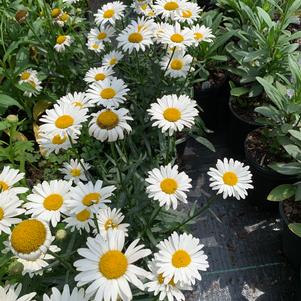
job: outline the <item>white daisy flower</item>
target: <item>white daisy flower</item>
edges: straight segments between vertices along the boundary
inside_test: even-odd
[[[122,2],[118,1],[113,1],[102,6],[102,8],[98,10],[96,14],[94,14],[95,18],[95,21],[97,25],[110,23],[110,24],[114,25],[116,21],[122,19],[124,16],[124,12],[126,7]]]
[[[200,42],[204,41],[205,42],[210,42],[214,41],[212,39],[216,37],[212,34],[212,30],[210,28],[203,25],[200,26],[199,24],[192,26],[191,31],[193,32],[194,38],[194,44],[197,46]]]
[[[54,132],[50,133],[46,133],[40,132],[37,141],[42,151],[49,155],[49,154],[53,152],[56,154],[58,154],[60,150],[66,150],[72,147],[72,145],[70,142],[69,138],[66,133],[58,133]],[[78,139],[77,135],[72,134],[71,140],[72,138],[72,143],[74,144],[76,143],[76,139]]]
[[[115,73],[112,69],[113,68],[103,67],[91,67],[87,72],[84,79],[87,83],[91,83],[95,82],[102,81],[111,76]]]
[[[175,52],[171,60],[170,59],[171,55],[167,55],[163,57],[161,63],[160,61],[161,69],[165,71],[166,69],[166,75],[171,76],[169,77],[175,78],[186,77],[190,69],[190,66],[192,62],[192,58],[193,57],[188,54],[186,54],[181,51],[176,51],[178,52]]]
[[[196,109],[197,103],[193,100],[191,100],[188,96],[184,95],[178,96],[174,94],[170,95],[166,95],[161,98],[157,100],[157,103],[153,103],[148,111],[151,116],[151,120],[155,120],[152,126],[157,126],[161,129],[163,133],[167,132],[171,136],[174,132],[178,131],[182,131],[186,127],[191,128],[194,123],[195,118],[198,114],[198,110]]]
[[[210,167],[208,174],[210,177],[210,186],[214,190],[218,190],[216,194],[223,194],[223,198],[232,197],[232,196],[239,200],[240,198],[244,199],[248,195],[247,190],[255,188],[251,185],[252,181],[252,175],[249,170],[249,166],[244,166],[244,164],[236,160],[224,158],[224,161],[218,160],[215,168]]]
[[[175,20],[179,21],[180,22],[186,22],[189,24],[193,24],[194,22],[200,18],[201,9],[198,5],[197,3],[191,2],[187,2],[183,3],[180,10],[179,9],[175,15]]]
[[[68,181],[70,180],[74,182],[76,184],[81,181],[88,181],[85,172],[91,168],[91,166],[89,163],[85,163],[83,159],[80,160],[80,162],[76,159],[71,159],[69,163],[68,162],[64,162],[63,164],[63,168],[60,168],[61,173],[64,174],[64,179]]]
[[[184,233],[179,235],[178,233],[174,232],[168,239],[165,239],[158,244],[159,252],[154,255],[158,269],[158,273],[161,274],[164,279],[164,283],[168,283],[173,279],[174,283],[180,283],[188,285],[195,285],[195,279],[200,280],[202,279],[199,271],[206,271],[209,266],[207,259],[207,255],[205,255],[203,250],[201,250],[204,246],[198,238],[194,238],[191,234]]]
[[[116,187],[112,185],[103,187],[103,182],[98,179],[94,185],[90,180],[88,183],[84,184],[80,182],[78,184],[76,187],[72,187],[71,190],[70,198],[67,202],[67,205],[70,211],[70,214],[78,213],[85,209],[90,209],[92,213],[97,213],[101,208],[106,208],[106,204],[111,202],[110,198],[111,198]]]
[[[0,193],[0,234],[3,232],[7,234],[11,233],[10,227],[15,224],[19,223],[21,220],[20,218],[16,218],[16,216],[22,215],[25,211],[25,210],[18,207],[21,207],[22,203],[19,199],[16,194],[13,193],[9,190]]]
[[[114,35],[115,33],[115,29],[111,26],[109,26],[101,25],[100,28],[92,28],[88,34],[88,39],[97,41],[98,43],[105,42],[109,42]]]
[[[88,117],[87,115],[88,109],[82,109],[77,106],[71,106],[67,103],[61,103],[59,104],[54,104],[53,109],[46,110],[46,114],[41,117],[40,121],[44,123],[39,127],[40,131],[45,133],[54,132],[62,137],[70,135],[72,137],[79,134],[82,126],[82,123],[86,121]]]
[[[92,100],[88,99],[85,93],[83,92],[75,92],[72,94],[73,93],[68,93],[68,94],[60,98],[57,102],[60,106],[62,104],[60,103],[65,103],[69,105],[72,105],[81,109],[86,108],[94,107],[95,105],[95,104]]]
[[[34,90],[30,90],[24,91],[23,95],[27,97],[30,97],[38,95],[41,92],[42,88],[41,82],[38,78],[34,77],[33,76],[30,80],[26,81],[32,88]]]
[[[62,212],[64,215],[67,211],[66,202],[69,198],[69,194],[72,183],[71,181],[69,182],[62,180],[53,180],[49,182],[44,181],[40,184],[35,185],[32,190],[33,193],[27,196],[28,201],[23,205],[27,209],[26,214],[30,215],[35,218],[38,218],[44,221],[51,223],[53,227],[56,227],[57,223],[60,222]]]
[[[67,23],[70,18],[69,14],[63,11],[62,11],[58,8],[54,8],[51,13],[52,17],[56,19],[52,22],[55,24],[60,25],[58,26],[62,27]]]
[[[81,233],[82,229],[88,233],[90,232],[90,227],[94,227],[93,215],[89,208],[87,208],[75,214],[73,214],[68,217],[64,219],[64,221],[67,225],[66,224],[66,228],[70,228],[71,232],[75,231],[75,229],[79,231]]]
[[[5,287],[0,286],[0,300],[5,301],[34,301],[33,299],[36,295],[36,293],[34,292],[21,296],[20,295],[22,288],[22,284],[16,284],[12,285],[8,285],[4,286]]]
[[[73,4],[78,2],[81,0],[63,0],[64,3]]]
[[[126,122],[134,119],[128,115],[129,111],[123,108],[118,109],[104,109],[98,112],[92,114],[93,117],[89,124],[89,134],[102,142],[106,141],[111,142],[124,139],[124,132],[130,133],[133,128]]]
[[[187,197],[186,193],[192,187],[190,183],[191,179],[187,175],[185,172],[178,172],[178,166],[176,165],[172,167],[170,163],[165,166],[160,166],[160,169],[156,168],[148,172],[148,177],[145,181],[150,184],[146,189],[149,198],[159,201],[160,207],[164,206],[168,210],[172,206],[173,210],[177,209],[178,201],[180,201],[187,204]]]
[[[9,248],[15,256],[27,260],[34,260],[40,257],[41,255],[46,253],[49,247],[54,239],[51,234],[49,227],[47,223],[41,220],[35,219],[28,219],[21,222],[14,227],[10,235],[9,240]]]
[[[184,49],[188,46],[192,45],[194,41],[194,38],[192,30],[187,27],[183,29],[181,29],[181,25],[179,23],[175,23],[175,25],[165,24],[162,25],[161,30],[159,37],[161,43],[165,44],[172,48],[176,47],[179,49]]]
[[[18,169],[14,169],[8,166],[5,166],[0,174],[0,191],[10,191],[15,194],[20,194],[24,193],[29,190],[27,189],[29,188],[21,187],[14,187],[14,185],[18,183],[20,180],[24,179],[25,174],[20,172]]]
[[[155,17],[155,13],[153,9],[152,8],[151,1],[144,1],[138,2],[140,1],[135,1],[131,6],[135,12],[139,15],[143,15],[150,18],[154,18]]]
[[[149,261],[148,267],[151,272],[151,276],[148,278],[152,281],[145,283],[145,287],[146,287],[148,292],[153,292],[155,296],[159,295],[159,300],[163,300],[167,299],[169,301],[173,301],[174,299],[177,301],[184,301],[185,297],[181,290],[192,290],[192,287],[189,286],[184,284],[174,282],[173,277],[168,283],[164,283],[164,278],[162,274],[158,273],[158,268],[154,259],[150,263]]]
[[[65,48],[70,46],[72,42],[72,40],[71,36],[67,35],[59,35],[56,39],[56,43],[54,47],[54,48],[57,52],[61,52],[65,51]]]
[[[88,301],[89,299],[86,295],[85,297],[85,293],[84,289],[82,289],[78,290],[78,288],[74,287],[71,293],[68,285],[66,284],[63,289],[62,294],[57,288],[53,287],[52,289],[52,293],[49,298],[45,293],[43,296],[43,301]]]
[[[169,19],[174,20],[177,13],[181,11],[181,7],[182,7],[184,2],[186,2],[187,1],[179,0],[171,0],[173,1],[167,0],[157,0],[155,4],[153,6],[156,15],[161,15],[163,19],[167,20],[166,21]]]
[[[99,233],[103,238],[105,240],[107,239],[108,233],[111,229],[121,231],[123,232],[125,236],[128,236],[127,231],[128,233],[128,230],[129,224],[121,222],[124,220],[124,216],[119,209],[114,208],[112,209],[108,207],[109,208],[102,209],[98,212],[97,217],[97,218]],[[93,233],[97,234],[97,229],[94,229]]]
[[[95,296],[96,301],[108,300],[117,301],[119,297],[122,300],[132,300],[132,293],[129,284],[129,282],[144,291],[144,286],[139,278],[147,277],[149,273],[143,269],[133,264],[140,259],[146,257],[152,253],[149,249],[144,249],[144,245],[138,245],[139,239],[135,240],[130,244],[125,252],[123,251],[125,239],[123,232],[119,231],[109,231],[107,240],[106,241],[99,235],[95,238],[88,237],[87,242],[87,248],[80,248],[78,252],[84,259],[77,260],[74,265],[80,273],[74,279],[78,282],[77,286],[89,285],[85,293]]]
[[[49,266],[49,262],[47,262],[56,258],[52,255],[48,253],[42,253],[39,257],[33,260],[28,260],[20,258],[17,258],[17,261],[23,265],[22,275],[24,276],[24,275],[28,274],[29,277],[32,278],[37,275],[42,276],[45,268]],[[49,250],[50,251],[56,253],[60,251],[61,249],[54,245],[50,245]],[[50,266],[47,270],[49,271],[51,270]]]
[[[19,82],[21,84],[25,82],[27,82],[33,79],[36,79],[38,74],[38,72],[37,71],[30,68],[25,70],[19,74],[20,79]]]
[[[89,88],[86,93],[88,98],[94,101],[97,101],[97,104],[103,106],[107,108],[117,107],[126,100],[126,95],[129,90],[122,79],[118,79],[115,77],[109,77],[102,81],[95,82],[90,84]]]
[[[105,67],[114,67],[123,57],[124,56],[122,52],[118,51],[112,51],[103,56],[102,65]]]
[[[86,44],[86,45],[90,51],[91,50],[95,52],[95,53],[99,53],[104,50],[104,47],[103,43],[97,42],[97,41],[93,39],[94,40],[88,40]]]

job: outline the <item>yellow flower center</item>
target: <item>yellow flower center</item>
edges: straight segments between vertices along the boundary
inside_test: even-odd
[[[5,191],[9,189],[9,185],[3,181],[0,181],[0,190]]]
[[[22,81],[23,80],[27,80],[30,76],[31,75],[30,72],[24,71],[21,76]]]
[[[86,206],[91,206],[91,205],[99,203],[101,195],[100,194],[100,193],[93,192],[95,193],[90,193],[85,196],[82,200],[82,203]]]
[[[108,35],[104,32],[99,32],[99,34],[97,36],[98,40],[102,40],[106,38],[107,36]]]
[[[183,42],[184,38],[181,34],[176,33],[171,36],[171,41],[177,43],[179,43]]]
[[[64,136],[63,138],[58,134],[56,134],[52,139],[52,143],[58,145],[62,144],[67,140],[67,136]]]
[[[100,128],[109,130],[110,129],[114,128],[119,122],[119,118],[117,114],[111,111],[104,111],[98,116],[97,120],[97,124]]]
[[[158,274],[157,279],[160,284],[163,284],[164,282],[164,278],[162,273],[160,274]],[[174,280],[173,276],[172,278],[169,282],[168,284],[174,286],[175,286]]]
[[[162,191],[168,194],[172,194],[175,193],[178,187],[178,185],[176,181],[174,179],[170,178],[165,178],[167,179],[162,180],[160,184],[160,187]]]
[[[204,35],[202,33],[198,32],[193,34],[195,35],[194,36],[195,40],[199,40],[203,39]]]
[[[168,108],[164,111],[163,115],[166,120],[170,122],[174,122],[178,121],[181,117],[181,111],[180,113],[179,109],[175,108]]]
[[[183,64],[182,60],[178,59],[173,59],[170,65],[173,70],[181,70],[183,68]]]
[[[0,209],[0,221],[3,219],[4,215],[4,211],[1,207]]]
[[[143,40],[143,36],[138,32],[137,32],[130,34],[128,37],[128,41],[132,43],[139,43]]]
[[[79,177],[81,174],[81,170],[78,168],[73,168],[70,172],[73,177]]]
[[[99,264],[99,270],[103,275],[105,277],[108,279],[117,279],[125,274],[126,270],[127,270],[128,262],[126,257],[121,251],[115,250],[112,250],[108,251],[100,257]]]
[[[56,40],[57,44],[63,44],[65,42],[66,38],[67,37],[63,35],[59,35],[61,36],[58,36]]]
[[[110,9],[106,10],[103,14],[104,19],[105,18],[109,18],[113,17],[115,13],[114,9]]]
[[[25,254],[29,254],[38,250],[42,246],[45,241],[46,237],[46,229],[43,223],[37,220],[34,219],[30,220],[25,220],[21,222],[12,230],[11,239],[11,245],[17,252]]]
[[[83,104],[79,101],[76,101],[72,103],[75,107],[83,108]]]
[[[73,117],[69,115],[63,115],[59,117],[58,117],[56,121],[55,122],[56,127],[62,129],[68,128],[69,127],[73,125],[74,121]]]
[[[182,17],[185,18],[190,18],[192,16],[192,12],[189,10],[184,10],[182,13]]]
[[[67,13],[63,13],[61,17],[60,15],[60,20],[64,22],[65,22],[69,19],[69,15]]]
[[[54,18],[58,17],[61,13],[61,10],[58,8],[54,8],[51,12],[51,16]]]
[[[115,65],[117,63],[117,59],[114,57],[110,60],[109,65]]]
[[[164,5],[164,9],[170,11],[177,10],[175,9],[179,8],[179,6],[177,2],[171,1],[169,2],[168,2]]]
[[[59,194],[52,194],[50,195],[44,199],[43,206],[44,204],[44,208],[50,211],[54,211],[59,209],[62,205],[64,200],[62,196]]]
[[[100,96],[104,99],[109,99],[113,98],[116,94],[115,90],[112,88],[106,88],[102,90],[100,94]]]
[[[172,263],[174,267],[179,268],[186,267],[190,264],[191,260],[191,258],[189,254],[184,250],[178,250],[173,254],[172,259]]]
[[[28,83],[34,88],[36,88],[36,83],[33,81],[29,81]]]
[[[95,43],[95,44],[92,45],[93,50],[94,49],[98,49],[99,47],[99,45]]]
[[[118,224],[115,224],[112,219],[108,219],[105,223],[104,227],[106,231],[107,230],[111,228],[114,229],[118,227]]]
[[[76,219],[79,221],[83,222],[87,221],[90,217],[91,214],[90,213],[88,210],[85,209],[83,210],[77,214],[76,215]]]
[[[106,77],[107,76],[103,73],[99,73],[95,75],[94,79],[97,81],[103,81]]]
[[[238,179],[237,175],[233,172],[225,172],[223,176],[223,180],[225,184],[231,186],[235,186],[237,184],[238,180]]]

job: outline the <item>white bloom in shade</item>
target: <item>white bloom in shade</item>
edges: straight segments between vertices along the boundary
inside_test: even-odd
[[[172,95],[166,95],[161,98],[157,100],[157,103],[153,103],[148,111],[151,116],[151,120],[156,120],[152,125],[161,128],[163,133],[167,132],[171,136],[174,132],[178,131],[182,131],[186,127],[191,128],[194,123],[194,118],[198,115],[198,111],[195,107],[197,105],[195,101],[190,99],[187,95],[182,95],[178,96],[174,94]]]
[[[210,28],[203,25],[200,26],[199,23],[191,28],[192,31],[194,36],[194,44],[197,46],[200,42],[204,41],[205,42],[211,42],[214,40],[211,40],[215,37],[212,33],[212,31]]]
[[[47,268],[49,265],[48,261],[52,260],[56,257],[48,253],[42,253],[39,257],[33,260],[28,260],[20,258],[16,260],[23,265],[22,275],[26,275],[27,273],[30,278],[31,278],[37,275],[42,276],[45,268],[50,272],[51,268]],[[50,245],[49,250],[50,251],[56,253],[60,251],[61,249],[54,245]]]
[[[156,168],[148,172],[148,177],[145,181],[150,184],[146,189],[149,197],[155,200],[159,201],[160,206],[164,206],[168,210],[172,206],[173,209],[177,209],[178,201],[180,201],[187,204],[187,197],[186,192],[192,187],[190,183],[191,179],[187,175],[185,172],[178,172],[178,166],[176,165],[172,167],[170,163],[166,166],[160,166],[160,169]]]
[[[113,1],[102,6],[102,8],[98,10],[96,14],[94,14],[95,18],[95,21],[97,25],[110,23],[110,24],[114,25],[116,21],[122,19],[124,16],[124,11],[126,7],[122,2],[118,1]]]
[[[22,288],[22,284],[16,284],[12,285],[8,285],[4,286],[5,287],[0,286],[0,300],[3,301],[34,301],[33,299],[36,295],[36,293],[34,292],[21,296],[20,295]]]
[[[147,47],[148,47],[153,44],[152,37],[153,35],[152,30],[152,26],[147,26],[143,24],[139,24],[135,21],[134,21],[122,31],[117,38],[118,43],[119,41],[119,46],[123,51],[127,51],[131,54],[135,49],[135,51],[139,51],[140,50],[145,51]]]
[[[21,222],[14,227],[10,235],[9,240],[9,247],[13,254],[18,257],[27,260],[34,260],[38,258],[43,254],[46,253],[54,238],[52,236],[49,227],[47,223],[41,220],[35,219],[28,219]]]
[[[103,187],[103,183],[101,180],[97,180],[95,184],[89,182],[86,184],[79,182],[77,186],[71,188],[70,200],[67,201],[67,205],[70,211],[70,214],[78,213],[85,209],[91,210],[91,212],[96,213],[102,208],[106,208],[107,204],[111,202],[110,197],[112,196],[113,192],[116,188],[115,186],[107,186]]]
[[[175,78],[186,77],[190,68],[191,62],[192,62],[192,58],[193,57],[188,54],[186,54],[181,51],[176,51],[178,52],[175,52],[171,60],[170,59],[171,55],[168,55],[162,58],[161,64],[161,68],[162,70],[166,70],[166,75],[171,76],[169,77]]]
[[[40,184],[35,185],[32,190],[33,193],[27,196],[28,201],[23,205],[27,209],[26,214],[31,215],[35,218],[38,218],[47,222],[51,223],[54,228],[61,219],[61,214],[64,213],[65,214],[67,210],[66,206],[66,202],[69,198],[69,194],[72,183],[71,181],[69,182],[62,180],[53,180],[49,182],[44,181]]]
[[[135,12],[139,15],[143,15],[150,18],[154,18],[155,17],[155,13],[152,7],[151,1],[135,1],[131,6]]]
[[[175,283],[173,279],[173,277],[168,283],[164,283],[164,278],[162,274],[158,273],[158,268],[154,259],[153,261],[149,262],[148,267],[151,272],[151,276],[148,278],[152,281],[146,283],[145,285],[147,289],[148,292],[153,292],[156,297],[159,293],[159,300],[163,300],[167,298],[168,301],[173,301],[174,299],[177,301],[184,301],[185,297],[181,290],[192,290],[192,287],[191,287],[187,285],[179,283],[181,282]]]
[[[24,92],[24,96],[30,97],[38,95],[41,91],[42,89],[41,82],[38,78],[34,77],[33,78],[25,82],[28,83],[30,85],[33,90],[28,90]]]
[[[104,50],[104,46],[103,43],[97,41],[93,39],[94,40],[88,40],[86,44],[86,46],[87,46],[89,50],[96,52],[94,53],[99,53]]]
[[[86,164],[82,158],[79,163],[78,159],[71,159],[69,163],[68,162],[64,162],[63,164],[63,168],[60,168],[61,173],[64,174],[64,179],[68,181],[70,180],[74,182],[76,184],[81,181],[87,181],[87,176],[86,178],[85,172],[91,168],[91,165],[87,163]]]
[[[252,175],[249,170],[249,166],[244,166],[244,164],[236,160],[224,158],[224,161],[218,160],[215,168],[210,167],[208,174],[210,177],[210,186],[214,190],[218,190],[216,194],[223,194],[223,198],[232,197],[232,196],[239,200],[240,198],[244,199],[248,194],[247,189],[255,188],[251,185],[252,181]]]
[[[106,240],[108,235],[108,232],[113,229],[114,230],[122,231],[126,237],[127,235],[129,224],[121,222],[124,220],[124,216],[119,209],[114,208],[112,209],[108,207],[109,208],[102,209],[98,212],[97,217],[98,226],[99,230],[99,234]],[[97,230],[95,228],[93,233],[97,234]]]
[[[52,293],[49,298],[45,293],[43,296],[43,301],[88,301],[89,299],[86,295],[85,297],[85,293],[84,289],[82,289],[78,290],[78,288],[74,287],[71,293],[68,285],[66,284],[63,289],[62,294],[57,288],[53,287],[52,289]]]
[[[132,128],[126,121],[133,120],[128,114],[129,110],[122,108],[118,109],[104,109],[97,113],[92,114],[93,117],[89,124],[89,134],[99,140],[103,142],[107,140],[111,142],[124,139],[124,132],[129,133],[131,132]]]
[[[181,7],[181,9],[177,11],[177,12],[175,15],[175,19],[180,22],[186,22],[189,24],[194,24],[192,23],[200,18],[201,8],[196,4],[198,3],[190,2],[185,2]]]
[[[184,49],[188,46],[192,45],[194,41],[194,38],[193,33],[191,29],[187,27],[183,29],[181,29],[181,25],[179,23],[175,23],[175,25],[165,24],[162,25],[162,30],[160,33],[159,38],[160,42],[167,45],[172,48],[176,47],[179,49]]]
[[[31,81],[29,80],[36,79],[38,74],[38,72],[37,71],[30,68],[25,70],[19,74],[20,79],[19,82],[20,84],[26,82]]]
[[[87,115],[88,109],[82,109],[77,106],[71,106],[67,103],[61,103],[59,104],[54,104],[53,109],[46,110],[46,114],[42,116],[40,120],[43,124],[39,128],[39,130],[45,133],[54,132],[62,137],[70,135],[72,137],[79,134],[82,126],[82,123],[86,121],[88,117]]]
[[[54,47],[54,48],[57,52],[61,52],[65,51],[65,48],[70,46],[72,42],[72,40],[70,36],[68,35],[59,35],[56,39],[56,43]]]
[[[60,98],[57,102],[60,106],[61,103],[65,103],[69,105],[71,105],[77,107],[81,109],[93,107],[95,106],[95,102],[87,98],[86,94],[83,92],[75,92],[72,94],[73,93],[68,93],[68,94]]]
[[[22,203],[17,196],[17,195],[12,192],[8,190],[0,193],[0,234],[3,232],[7,234],[11,233],[10,227],[15,224],[19,223],[21,220],[20,218],[16,218],[16,216],[18,216],[25,212],[25,210],[18,207],[21,207]]]
[[[203,250],[201,250],[204,246],[198,238],[194,238],[191,234],[184,233],[179,235],[178,233],[174,232],[169,238],[162,241],[157,245],[159,251],[154,255],[158,269],[158,273],[161,274],[164,279],[164,283],[168,283],[172,280],[176,283],[180,282],[180,283],[188,285],[195,285],[195,279],[200,280],[202,279],[199,271],[206,271],[209,266],[207,259],[207,255],[205,255]]]
[[[105,55],[104,56],[102,61],[102,65],[106,67],[114,67],[123,57],[124,56],[122,52],[118,51],[112,51]]]
[[[109,42],[112,37],[113,37],[115,33],[115,29],[111,26],[108,25],[108,26],[101,25],[100,28],[92,28],[88,34],[88,39],[90,40],[94,40],[99,43],[104,42]]]
[[[173,20],[174,20],[177,13],[180,12],[181,8],[186,1],[180,0],[171,0],[173,1],[167,0],[157,0],[155,5],[153,6],[156,15],[162,15],[162,18],[166,20],[166,22],[169,18]]]
[[[37,141],[41,149],[41,150],[46,152],[46,154],[49,154],[53,152],[56,154],[58,154],[60,150],[66,150],[72,147],[72,145],[70,142],[69,138],[66,133],[54,133],[56,132],[48,133],[41,133],[43,132],[39,133],[39,137]],[[78,137],[77,136],[73,134],[72,140],[73,144],[75,144]]]
[[[24,193],[29,190],[27,189],[29,188],[21,187],[14,187],[14,185],[24,178],[25,174],[20,172],[18,169],[14,169],[8,166],[5,166],[0,174],[0,191],[8,191],[8,190],[15,194],[20,194]]]
[[[114,77],[110,77],[105,79],[105,80],[92,83],[87,91],[87,97],[92,100],[97,102],[98,105],[101,105],[107,108],[117,107],[126,100],[126,95],[129,90],[122,79],[118,79]]]
[[[90,208],[87,208],[75,214],[71,214],[69,217],[65,218],[64,222],[67,224],[66,227],[67,228],[71,228],[71,232],[72,232],[76,229],[77,230],[81,233],[82,229],[83,230],[89,233],[90,231],[90,227],[94,227],[93,215],[89,209]]]
[[[146,257],[151,254],[151,250],[144,249],[144,245],[138,245],[139,239],[137,239],[130,244],[125,252],[123,251],[125,240],[124,232],[118,231],[109,231],[107,240],[105,240],[99,235],[95,238],[88,237],[87,242],[87,248],[80,248],[77,253],[85,259],[78,260],[73,264],[80,273],[74,279],[78,282],[77,286],[89,285],[86,290],[87,294],[95,296],[94,298],[99,301],[106,300],[117,301],[119,297],[123,301],[131,300],[133,298],[129,283],[134,285],[141,290],[144,290],[144,286],[139,278],[147,277],[149,273],[143,269],[133,264],[140,259]]]
[[[115,73],[114,72],[111,68],[105,67],[91,67],[87,72],[84,79],[87,83],[91,83],[95,82],[102,81],[111,76]]]

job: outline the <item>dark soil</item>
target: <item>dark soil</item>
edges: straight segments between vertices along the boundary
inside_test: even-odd
[[[300,201],[288,200],[284,202],[283,203],[283,207],[284,213],[287,218],[289,223],[301,223],[301,203]]]
[[[206,81],[196,84],[196,88],[199,89],[205,90],[210,89],[212,89],[223,85],[227,78],[227,74],[222,70],[215,70],[215,71],[210,73],[209,77]]]

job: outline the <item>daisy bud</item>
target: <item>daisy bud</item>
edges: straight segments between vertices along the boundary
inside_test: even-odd
[[[18,121],[18,116],[16,115],[11,114],[7,116],[6,119],[8,121],[11,123],[17,123]]]
[[[67,233],[64,229],[60,229],[56,232],[55,236],[57,240],[64,240],[66,238],[67,234]]]
[[[15,16],[15,20],[19,23],[21,24],[22,23],[26,20],[28,14],[27,10],[23,9],[24,10],[20,10],[16,12]]]
[[[24,267],[22,263],[21,263],[16,260],[14,261],[9,265],[8,270],[9,275],[17,275],[22,273]]]

